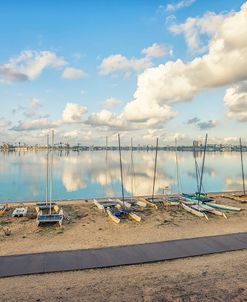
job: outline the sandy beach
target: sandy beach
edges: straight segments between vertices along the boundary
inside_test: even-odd
[[[75,272],[10,278],[0,280],[0,286],[4,289],[0,301],[15,301],[18,295],[18,301],[26,301],[26,296],[35,301],[90,301],[95,298],[102,301],[124,301],[128,300],[147,301],[203,301],[202,296],[207,301],[212,301],[212,296],[221,301],[244,301],[242,297],[247,297],[246,268],[246,251],[234,252],[179,260],[168,262],[90,271]],[[35,221],[35,214],[33,206],[29,204],[29,212],[28,217],[20,218],[13,218],[8,214],[0,218],[0,255],[9,255],[49,251],[72,250],[77,249],[132,244],[215,235],[247,231],[247,203],[241,203],[215,195],[217,202],[242,208],[242,212],[234,213],[227,213],[227,219],[209,214],[209,220],[196,217],[178,207],[169,207],[159,206],[158,210],[151,208],[140,209],[135,212],[142,217],[142,221],[138,223],[125,219],[118,225],[114,224],[107,215],[98,210],[90,200],[86,201],[77,200],[59,202],[65,211],[65,220],[62,228],[55,226],[37,227]],[[21,285],[30,284],[19,297],[15,284]],[[7,227],[11,232],[10,236],[6,236],[4,231]],[[53,300],[47,298],[53,290]],[[45,285],[46,291],[41,291]]]
[[[210,214],[208,220],[196,217],[178,207],[165,207],[161,205],[158,210],[149,207],[142,209],[140,207],[136,213],[141,216],[142,220],[139,224],[124,218],[119,225],[114,224],[107,215],[96,208],[92,201],[88,200],[87,202],[78,200],[72,201],[65,201],[59,202],[65,211],[65,217],[62,229],[56,226],[40,227],[36,227],[34,206],[30,205],[29,213],[28,217],[20,218],[14,218],[5,216],[0,218],[0,255],[7,255],[51,251],[69,250],[87,248],[91,248],[161,241],[176,239],[215,235],[247,231],[247,203],[243,204],[226,198],[222,198],[218,196],[217,202],[239,207],[244,210],[238,213],[227,213],[228,219]],[[4,235],[4,229],[8,228],[12,231],[10,236]]]

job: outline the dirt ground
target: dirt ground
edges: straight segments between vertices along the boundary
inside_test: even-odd
[[[190,258],[144,265],[120,267],[116,268],[72,272],[29,276],[0,279],[1,294],[0,299],[1,302],[24,301],[71,301],[134,301],[139,302],[164,301],[174,302],[215,301],[228,302],[247,301],[247,251],[241,251],[207,256]]]
[[[209,215],[209,222],[205,219],[196,217],[179,207],[165,207],[161,205],[158,210],[149,207],[144,209],[139,209],[135,212],[142,217],[142,221],[138,223],[125,219],[118,224],[114,224],[107,215],[98,210],[92,202],[79,201],[61,202],[65,215],[64,223],[61,229],[57,226],[37,227],[35,221],[35,212],[33,206],[29,206],[29,213],[28,217],[22,218],[12,218],[10,210],[4,217],[0,217],[0,255],[6,255],[50,251],[68,250],[132,244],[196,237],[214,235],[247,231],[247,203],[244,204],[228,199],[217,197],[217,202],[240,207],[244,210],[238,213],[231,213],[227,214],[228,220],[218,216]],[[11,231],[10,236],[6,236],[4,231],[8,228]]]

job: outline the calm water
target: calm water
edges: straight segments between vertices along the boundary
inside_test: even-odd
[[[121,196],[121,191],[119,160],[118,152],[108,152],[108,160],[106,161],[105,151],[89,152],[54,153],[54,162],[53,193],[54,199],[66,199],[87,198],[109,196]],[[46,152],[14,152],[12,153],[0,153],[0,201],[21,201],[44,200],[46,187]],[[205,165],[204,184],[205,191],[218,191],[237,190],[242,188],[240,157],[239,153],[207,153]],[[152,190],[154,159],[154,152],[134,152],[134,174],[129,151],[122,152],[124,184],[125,194],[130,195],[133,187],[134,194],[138,195],[151,194]],[[174,152],[165,152],[159,151],[158,156],[156,188],[156,193],[161,193],[165,187],[169,187],[173,191],[177,191],[176,170],[176,160]],[[189,152],[178,152],[181,183],[183,192],[192,192],[196,190],[196,181],[193,154]],[[198,154],[198,163],[201,164],[202,160],[202,154]]]

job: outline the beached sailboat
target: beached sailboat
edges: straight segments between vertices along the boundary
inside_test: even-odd
[[[157,204],[160,204],[164,202],[164,198],[159,197],[155,197],[155,188],[156,182],[157,164],[158,146],[158,139],[157,137],[156,142],[155,156],[154,165],[153,180],[152,189],[152,193],[151,197],[149,197],[141,200],[145,202],[148,206],[152,206],[156,208],[157,210]]]
[[[0,205],[0,216],[3,216],[6,212],[8,207],[7,203],[6,205]]]
[[[107,208],[114,207],[119,203],[117,201],[110,199],[112,198],[107,198],[107,200],[102,200],[94,199],[93,201],[97,208],[103,211],[105,211]],[[106,135],[106,144],[105,161],[105,167],[106,171],[105,174],[106,180],[105,178],[105,183],[107,186],[108,180],[108,138]],[[106,193],[105,190],[103,193],[107,194]]]
[[[135,171],[134,166],[133,147],[133,140],[131,137],[130,155],[130,162],[131,162],[130,166],[131,184],[131,196],[129,197],[125,197],[124,203],[125,205],[125,207],[129,208],[146,207],[147,204],[143,201],[141,201],[138,199],[134,198],[134,189]],[[117,199],[118,202],[122,205],[123,205],[123,200],[119,199]]]
[[[107,213],[113,222],[118,223],[122,220],[120,219],[126,217],[136,222],[140,222],[142,218],[132,211],[131,207],[127,208],[125,203],[125,199],[123,181],[123,175],[122,162],[121,149],[120,136],[118,133],[119,152],[120,172],[121,184],[122,198],[122,202],[121,206],[119,203],[115,208],[109,207],[107,209]]]
[[[63,209],[59,208],[57,205],[53,206],[54,202],[52,200],[52,192],[53,172],[53,168],[54,138],[54,129],[52,132],[52,148],[51,159],[50,176],[49,173],[49,166],[47,163],[47,182],[46,191],[47,203],[45,208],[39,210],[37,215],[36,222],[38,226],[43,224],[58,223],[61,227],[63,219],[64,218]],[[48,178],[50,178],[50,184],[49,188],[50,194],[50,200],[48,204]],[[49,154],[48,152],[47,158],[47,162],[49,162]]]
[[[41,210],[47,210],[51,207],[50,206],[57,212],[59,211],[59,207],[57,206],[56,202],[52,201],[50,204],[48,201],[49,195],[48,197],[49,185],[49,134],[47,134],[47,145],[46,162],[46,197],[45,201],[37,202],[35,208],[37,213]]]

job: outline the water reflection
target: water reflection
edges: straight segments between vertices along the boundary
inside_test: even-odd
[[[63,199],[86,198],[109,196],[121,196],[119,160],[118,152],[108,151],[107,161],[105,151],[87,152],[64,152],[60,151],[54,153],[54,199]],[[46,170],[46,152],[13,152],[11,153],[0,153],[0,178],[1,184],[0,201],[33,200],[44,200],[45,196]],[[203,183],[206,191],[236,190],[241,189],[242,185],[240,165],[240,158],[238,153],[207,153],[205,165],[204,181]],[[134,166],[131,165],[131,161],[130,152],[124,151],[122,155],[124,183],[125,194],[129,195],[133,193],[137,195],[152,194],[154,160],[154,152],[134,152]],[[177,191],[176,170],[176,160],[174,152],[158,152],[158,160],[156,186],[156,193],[162,193],[164,188],[168,187],[173,191]],[[193,153],[189,152],[179,152],[179,168],[183,191],[191,192],[196,190],[196,177],[195,173]],[[197,160],[200,166],[202,159],[202,155],[200,152],[197,156]]]

